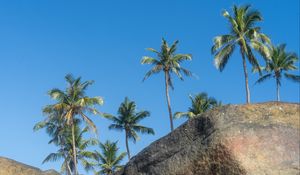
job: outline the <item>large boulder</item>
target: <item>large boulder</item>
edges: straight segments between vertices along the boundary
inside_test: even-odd
[[[59,173],[53,170],[41,171],[40,169],[27,165],[24,164],[7,158],[1,157],[0,158],[0,175],[60,175]]]
[[[166,136],[153,143],[131,159],[124,169],[116,174],[121,175],[241,175],[245,174],[254,175],[295,175],[300,174],[299,160],[300,134],[299,130],[300,126],[300,104],[271,103],[244,105],[229,105],[214,109],[194,119],[189,120],[181,126]]]

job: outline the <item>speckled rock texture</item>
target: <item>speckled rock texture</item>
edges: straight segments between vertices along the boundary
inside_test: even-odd
[[[40,169],[27,165],[26,165],[10,159],[2,157],[0,157],[0,175],[60,175],[59,173],[53,170],[41,171]]]
[[[294,104],[270,102],[270,103],[243,105],[229,105],[217,108],[202,115],[188,121],[166,136],[153,143],[131,159],[124,169],[115,175],[245,175],[300,175],[299,159],[300,135],[300,104]]]

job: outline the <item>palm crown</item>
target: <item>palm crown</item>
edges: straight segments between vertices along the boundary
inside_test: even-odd
[[[117,142],[113,142],[107,141],[104,143],[100,143],[99,146],[101,150],[101,153],[97,151],[95,151],[94,157],[97,162],[97,166],[98,166],[102,169],[94,174],[101,175],[109,175],[117,171],[122,167],[120,164],[123,159],[126,155],[126,153],[124,152],[118,155],[118,151],[119,149],[117,146]]]
[[[85,95],[86,91],[89,86],[93,84],[93,81],[89,81],[81,82],[81,77],[75,79],[72,75],[69,74],[65,76],[66,82],[67,80],[68,85],[67,89],[64,91],[59,90],[61,89],[53,89],[49,91],[49,95],[50,95],[52,99],[57,100],[57,103],[53,105],[48,106],[58,110],[64,110],[65,112],[63,117],[65,118],[69,125],[70,124],[71,124],[74,117],[79,116],[95,131],[96,131],[96,127],[95,125],[92,121],[85,113],[85,112],[89,112],[95,114],[99,114],[99,113],[95,107],[95,105],[102,105],[104,100],[100,97],[89,97]]]
[[[270,59],[268,59],[266,63],[266,67],[262,67],[262,69],[266,71],[266,74],[262,76],[258,79],[256,83],[261,83],[268,79],[273,78],[276,80],[277,94],[277,101],[280,101],[279,87],[281,86],[281,80],[283,75],[288,79],[289,79],[296,82],[300,82],[300,76],[287,73],[288,71],[297,70],[297,68],[295,64],[298,60],[298,57],[296,53],[288,52],[285,51],[286,45],[282,44],[278,46],[272,46],[270,49]],[[258,71],[255,68],[254,71]]]
[[[148,48],[147,50],[148,50],[155,53],[157,57],[157,58],[150,57],[148,56],[144,56],[141,61],[141,64],[148,64],[153,65],[152,69],[145,74],[144,80],[151,76],[153,74],[154,74],[158,73],[162,71],[167,73],[169,74],[173,73],[177,76],[182,80],[183,80],[182,71],[185,76],[191,76],[192,74],[190,71],[184,68],[180,65],[183,61],[188,60],[192,60],[192,58],[191,54],[175,54],[175,53],[177,49],[177,45],[179,42],[178,40],[176,41],[169,48],[168,44],[165,39],[162,39],[161,51],[156,51],[156,50],[152,48]],[[168,81],[170,86],[173,88],[173,85],[171,77],[169,76]]]
[[[248,76],[246,64],[246,57],[250,63],[253,67],[257,67],[260,72],[259,63],[252,51],[252,47],[256,50],[262,55],[269,58],[268,48],[266,44],[270,43],[270,40],[265,34],[261,33],[261,28],[256,26],[256,22],[262,21],[261,14],[255,10],[250,10],[250,5],[239,7],[234,5],[233,10],[233,16],[227,11],[223,11],[223,16],[228,19],[230,26],[230,33],[225,35],[221,35],[214,38],[213,43],[214,43],[211,50],[214,55],[214,59],[215,65],[220,71],[223,71],[229,59],[237,46],[239,46],[243,61],[243,65],[245,77],[246,91],[247,103],[250,103],[250,91],[248,85]]]
[[[195,96],[189,96],[191,103],[192,103],[187,112],[179,112],[175,113],[174,118],[179,118],[183,117],[192,118],[215,107],[220,106],[221,106],[221,102],[218,102],[215,98],[211,97],[208,97],[207,93],[200,93]]]
[[[128,139],[132,139],[134,143],[139,139],[137,132],[139,132],[145,134],[150,134],[154,135],[154,130],[151,128],[140,125],[139,122],[145,118],[150,116],[150,114],[148,111],[144,111],[136,112],[136,103],[133,101],[131,101],[126,97],[124,101],[120,106],[118,110],[118,116],[114,116],[109,114],[103,114],[105,118],[109,119],[114,123],[109,126],[109,129],[113,129],[121,131],[125,131],[126,137],[126,139],[127,153],[130,160],[130,154],[128,144]]]

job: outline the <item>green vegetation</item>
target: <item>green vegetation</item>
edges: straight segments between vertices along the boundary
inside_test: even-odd
[[[165,79],[166,95],[169,114],[170,123],[171,131],[173,131],[174,130],[171,106],[170,102],[169,91],[169,87],[174,88],[171,75],[173,73],[182,80],[183,80],[183,78],[182,73],[187,76],[192,76],[192,73],[188,70],[184,68],[180,65],[183,61],[188,60],[192,60],[192,56],[189,54],[177,54],[175,53],[177,49],[178,40],[176,41],[169,47],[166,41],[167,40],[162,39],[161,51],[156,51],[156,50],[152,48],[150,48],[146,49],[156,54],[157,58],[150,57],[148,56],[144,56],[141,61],[141,64],[149,64],[153,66],[150,71],[147,72],[144,78],[144,80],[148,78],[150,76],[157,73],[162,72],[164,73]]]
[[[43,112],[46,116],[46,118],[42,121],[38,123],[34,126],[34,131],[36,131],[45,128],[45,129],[47,133],[51,138],[51,140],[47,143],[52,144],[53,144],[58,147],[59,147],[59,149],[56,153],[52,153],[49,155],[47,157],[43,162],[44,163],[50,161],[57,161],[59,159],[64,159],[61,169],[62,172],[67,172],[68,175],[72,175],[72,169],[69,162],[70,162],[72,158],[72,154],[70,155],[71,150],[66,150],[65,147],[68,141],[68,138],[69,134],[67,133],[69,125],[66,125],[65,120],[61,117],[63,112],[63,110],[53,110],[53,108],[45,108],[44,107]],[[74,123],[78,123],[80,121],[76,120],[75,119]],[[52,156],[51,160],[50,159]]]
[[[93,156],[93,152],[87,150],[88,147],[98,144],[98,140],[93,138],[85,139],[83,138],[85,133],[89,130],[86,126],[81,132],[79,126],[75,124],[74,130],[75,138],[76,156],[77,160],[76,161],[81,163],[82,167],[87,171],[88,171],[92,170],[93,166],[92,161]],[[72,155],[74,155],[73,151],[72,130],[72,129],[67,127],[66,130],[66,143],[64,143],[64,145],[57,153],[53,153],[46,157],[47,158],[43,161],[45,162],[52,161],[56,161],[57,156],[60,156],[61,152],[65,152],[69,155],[65,158],[64,162],[65,161],[63,165],[62,166],[62,172],[65,172],[67,167],[69,174],[70,174],[75,171],[75,166],[74,162],[72,158]],[[60,157],[63,158],[65,157]]]
[[[280,92],[281,80],[283,76],[290,80],[300,83],[300,76],[287,73],[289,71],[293,70],[297,70],[297,68],[295,64],[298,60],[298,55],[297,57],[296,53],[288,52],[285,51],[286,45],[282,44],[278,46],[272,46],[269,51],[270,55],[266,63],[266,67],[264,67],[260,68],[266,72],[266,74],[262,76],[258,79],[256,83],[261,83],[268,79],[273,78],[274,78],[276,82],[277,100],[278,101],[280,101]],[[255,72],[258,69],[254,69]]]
[[[262,17],[259,11],[251,11],[249,5],[247,6],[238,7],[234,5],[233,8],[233,16],[226,10],[223,12],[223,16],[229,21],[230,27],[230,33],[225,35],[221,35],[214,38],[214,44],[211,50],[212,54],[214,54],[215,65],[221,72],[224,69],[229,59],[237,46],[239,46],[240,52],[242,57],[244,73],[245,78],[246,94],[246,103],[250,103],[250,91],[249,87],[247,66],[246,61],[246,57],[251,65],[259,69],[259,64],[253,53],[252,48],[256,50],[262,55],[268,55],[266,44],[270,43],[270,40],[265,34],[261,33],[261,28],[256,26],[256,22],[262,21]]]
[[[81,82],[81,77],[75,78],[69,74],[65,76],[65,80],[67,81],[68,85],[65,91],[55,88],[49,91],[49,95],[52,99],[56,100],[56,103],[49,105],[44,108],[44,111],[59,111],[60,116],[64,122],[63,123],[63,127],[68,125],[71,127],[72,139],[72,144],[73,160],[74,166],[72,170],[74,173],[74,175],[78,175],[77,160],[76,150],[75,125],[75,121],[83,119],[88,125],[90,127],[96,132],[97,130],[95,125],[91,119],[84,113],[87,112],[94,114],[100,114],[95,107],[95,105],[102,105],[104,100],[100,97],[89,97],[85,94],[88,87],[93,84],[93,81],[89,81]]]
[[[118,110],[118,116],[114,116],[110,114],[103,114],[104,117],[112,121],[114,123],[109,126],[109,129],[112,129],[121,131],[125,131],[126,148],[127,150],[128,159],[130,160],[131,157],[128,142],[129,138],[130,139],[135,143],[139,138],[137,134],[137,132],[139,132],[143,134],[150,134],[154,135],[154,130],[151,128],[140,125],[139,122],[145,118],[150,116],[150,114],[148,111],[144,111],[136,112],[136,105],[134,101],[131,101],[126,97],[124,101],[120,106]]]
[[[63,159],[63,162],[61,166],[61,172],[70,175],[74,172],[73,149],[72,128],[63,121],[60,120],[62,119],[59,115],[53,114],[52,117],[48,118],[45,120],[36,124],[33,130],[37,130],[45,128],[48,133],[53,138],[49,142],[50,145],[52,143],[59,147],[59,149],[57,152],[49,154],[44,160],[43,163],[57,161]],[[75,145],[76,149],[76,156],[78,162],[79,160],[87,172],[93,168],[91,161],[93,157],[93,152],[88,151],[87,148],[90,146],[98,144],[98,140],[93,138],[85,139],[83,138],[84,134],[89,130],[86,126],[81,132],[79,125],[81,120],[75,120],[74,123]]]
[[[69,74],[65,76],[67,87],[63,90],[54,88],[47,93],[56,102],[43,108],[43,113],[46,117],[45,119],[34,126],[34,130],[45,129],[50,138],[49,144],[53,144],[58,148],[57,152],[49,154],[43,162],[63,160],[61,168],[62,173],[69,175],[78,175],[78,162],[80,162],[82,167],[87,171],[93,170],[96,174],[105,174],[110,175],[117,171],[122,167],[121,163],[125,156],[128,155],[128,161],[131,157],[128,140],[132,140],[135,144],[139,138],[137,133],[148,134],[154,135],[154,129],[139,124],[142,120],[150,116],[150,111],[137,111],[136,103],[127,98],[121,103],[116,116],[106,113],[100,113],[96,107],[100,106],[104,103],[102,97],[90,97],[86,95],[87,88],[94,83],[91,81],[86,81],[82,82],[81,77],[75,78]],[[294,53],[285,51],[285,45],[272,46],[270,40],[265,34],[261,33],[261,28],[256,26],[256,23],[262,21],[261,13],[255,10],[251,10],[249,6],[243,6],[239,7],[234,5],[232,15],[227,11],[223,11],[223,16],[229,21],[230,27],[230,33],[225,35],[221,35],[214,38],[211,51],[214,56],[215,66],[222,72],[236,47],[238,47],[242,58],[246,90],[246,104],[250,103],[250,93],[247,68],[247,59],[252,66],[254,72],[259,72],[261,76],[257,81],[258,84],[270,78],[275,78],[277,90],[277,101],[280,101],[279,89],[281,85],[281,80],[283,76],[298,83],[300,82],[300,76],[288,73],[291,70],[297,70],[296,63],[299,57]],[[162,39],[161,49],[158,51],[152,48],[147,49],[155,54],[155,57],[144,56],[141,61],[141,64],[148,64],[153,66],[145,75],[143,81],[150,77],[151,75],[163,72],[165,80],[165,91],[168,109],[171,131],[174,131],[173,121],[173,116],[169,93],[169,88],[174,89],[172,78],[173,74],[183,81],[183,75],[192,77],[192,73],[187,69],[183,68],[181,64],[185,61],[191,61],[193,57],[189,54],[176,54],[178,41],[176,41],[169,47],[167,41]],[[125,140],[127,152],[118,153],[119,149],[116,142],[112,142],[108,140],[104,143],[100,143],[96,138],[88,138],[84,136],[89,129],[97,134],[97,127],[87,114],[100,115],[113,122],[109,125],[109,129],[121,131],[125,131]],[[205,93],[201,93],[189,97],[192,103],[187,112],[176,112],[174,118],[178,118],[185,117],[190,119],[223,104],[214,98],[210,97]],[[253,50],[256,50],[264,59],[266,66],[262,68],[254,55]],[[89,147],[99,145],[100,151],[89,151]],[[87,126],[82,126],[84,122]]]
[[[223,105],[214,98],[212,97],[208,97],[207,93],[200,93],[195,96],[191,96],[191,94],[189,97],[192,103],[187,112],[176,112],[174,116],[175,119],[184,117],[189,118],[189,119],[201,114],[215,107]]]
[[[126,155],[126,153],[124,152],[118,155],[118,151],[119,149],[117,146],[117,142],[111,142],[107,140],[104,144],[102,143],[99,144],[99,145],[101,152],[95,151],[94,157],[97,162],[95,166],[100,168],[101,170],[95,172],[95,175],[110,175],[117,171],[123,166],[119,165]]]

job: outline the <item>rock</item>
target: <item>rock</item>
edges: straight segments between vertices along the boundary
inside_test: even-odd
[[[41,171],[40,169],[27,165],[24,164],[7,158],[1,157],[0,158],[0,175],[60,175],[59,173],[54,170]]]
[[[299,160],[300,132],[300,104],[292,104],[271,102],[269,103],[246,105],[229,105],[217,108],[188,121],[166,136],[153,143],[131,159],[122,171],[116,173],[116,175],[241,175],[245,174],[254,175],[293,175],[300,174]]]

